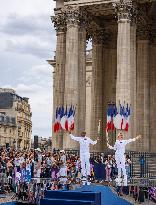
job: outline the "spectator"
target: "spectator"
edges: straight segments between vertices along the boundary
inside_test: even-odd
[[[112,181],[111,178],[112,162],[111,157],[110,155],[109,155],[105,162],[106,178],[107,183],[108,182]]]
[[[131,163],[132,163],[129,157],[129,155],[126,155],[126,159],[125,164],[126,171],[128,182],[130,179],[130,174],[131,176],[130,172],[131,168]]]
[[[145,172],[144,167],[145,169],[145,162],[144,155],[141,155],[141,156],[139,160],[140,164],[140,177],[144,177]]]

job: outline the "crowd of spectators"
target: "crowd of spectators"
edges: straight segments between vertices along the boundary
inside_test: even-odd
[[[0,150],[0,193],[5,193],[10,192],[14,193],[13,199],[15,197],[19,200],[25,200],[31,203],[38,204],[39,200],[44,196],[44,190],[54,190],[65,189],[63,190],[75,189],[76,187],[81,185],[81,166],[80,159],[78,154],[72,152],[66,153],[62,150],[55,150],[48,152],[39,148],[35,150],[15,150],[10,148],[5,150],[4,148]],[[91,156],[90,161],[90,181],[95,182],[101,183],[105,181],[109,184],[113,180],[116,178],[117,173],[117,169],[115,161],[114,155],[103,155],[102,154],[95,156]],[[129,156],[125,156],[126,158],[126,169],[129,180],[131,176],[131,161]],[[67,173],[67,177],[63,178],[61,173],[64,169]]]

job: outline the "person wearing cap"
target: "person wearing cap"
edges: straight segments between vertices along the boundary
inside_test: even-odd
[[[126,140],[123,139],[123,135],[122,132],[120,132],[117,137],[117,139],[114,146],[111,146],[107,143],[108,148],[116,150],[115,151],[115,158],[118,170],[118,176],[117,180],[120,181],[121,179],[121,173],[123,173],[124,179],[124,185],[127,186],[127,176],[125,166],[125,148],[127,144],[135,141],[141,138],[141,135],[139,135],[135,138]]]
[[[89,150],[90,144],[93,145],[95,145],[99,139],[97,138],[98,139],[94,141],[90,139],[90,138],[86,136],[86,132],[82,132],[80,137],[76,137],[72,135],[71,131],[69,131],[69,132],[71,139],[76,141],[79,142],[80,146],[80,153],[81,169],[81,174],[83,179],[83,177],[85,178],[90,176],[90,152]]]

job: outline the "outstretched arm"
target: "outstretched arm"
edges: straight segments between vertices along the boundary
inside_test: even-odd
[[[142,138],[141,137],[143,136],[139,135],[134,139],[138,140]]]
[[[79,142],[80,140],[80,138],[79,137],[75,137],[71,132],[69,132],[71,139]]]
[[[90,144],[95,145],[97,142],[97,140],[94,141],[90,139],[89,142]]]
[[[141,138],[141,135],[138,135],[136,138],[125,140],[125,144],[127,144],[131,142],[133,142]]]
[[[98,136],[97,138],[98,139],[94,141],[90,139],[89,138],[89,143],[93,145],[94,145],[100,140]]]
[[[107,147],[110,149],[116,150],[116,144],[113,146],[112,146],[107,143]]]

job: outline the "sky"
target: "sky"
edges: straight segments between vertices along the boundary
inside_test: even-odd
[[[53,57],[56,45],[56,38],[55,31],[51,22],[50,16],[52,16],[55,5],[55,1],[51,0],[0,0],[0,64],[0,87],[11,88],[15,89],[17,94],[23,97],[28,97],[31,106],[32,114],[32,121],[33,125],[32,132],[32,136],[37,135],[45,137],[51,136],[52,116],[52,72],[53,68],[48,64],[46,60],[54,58]]]

